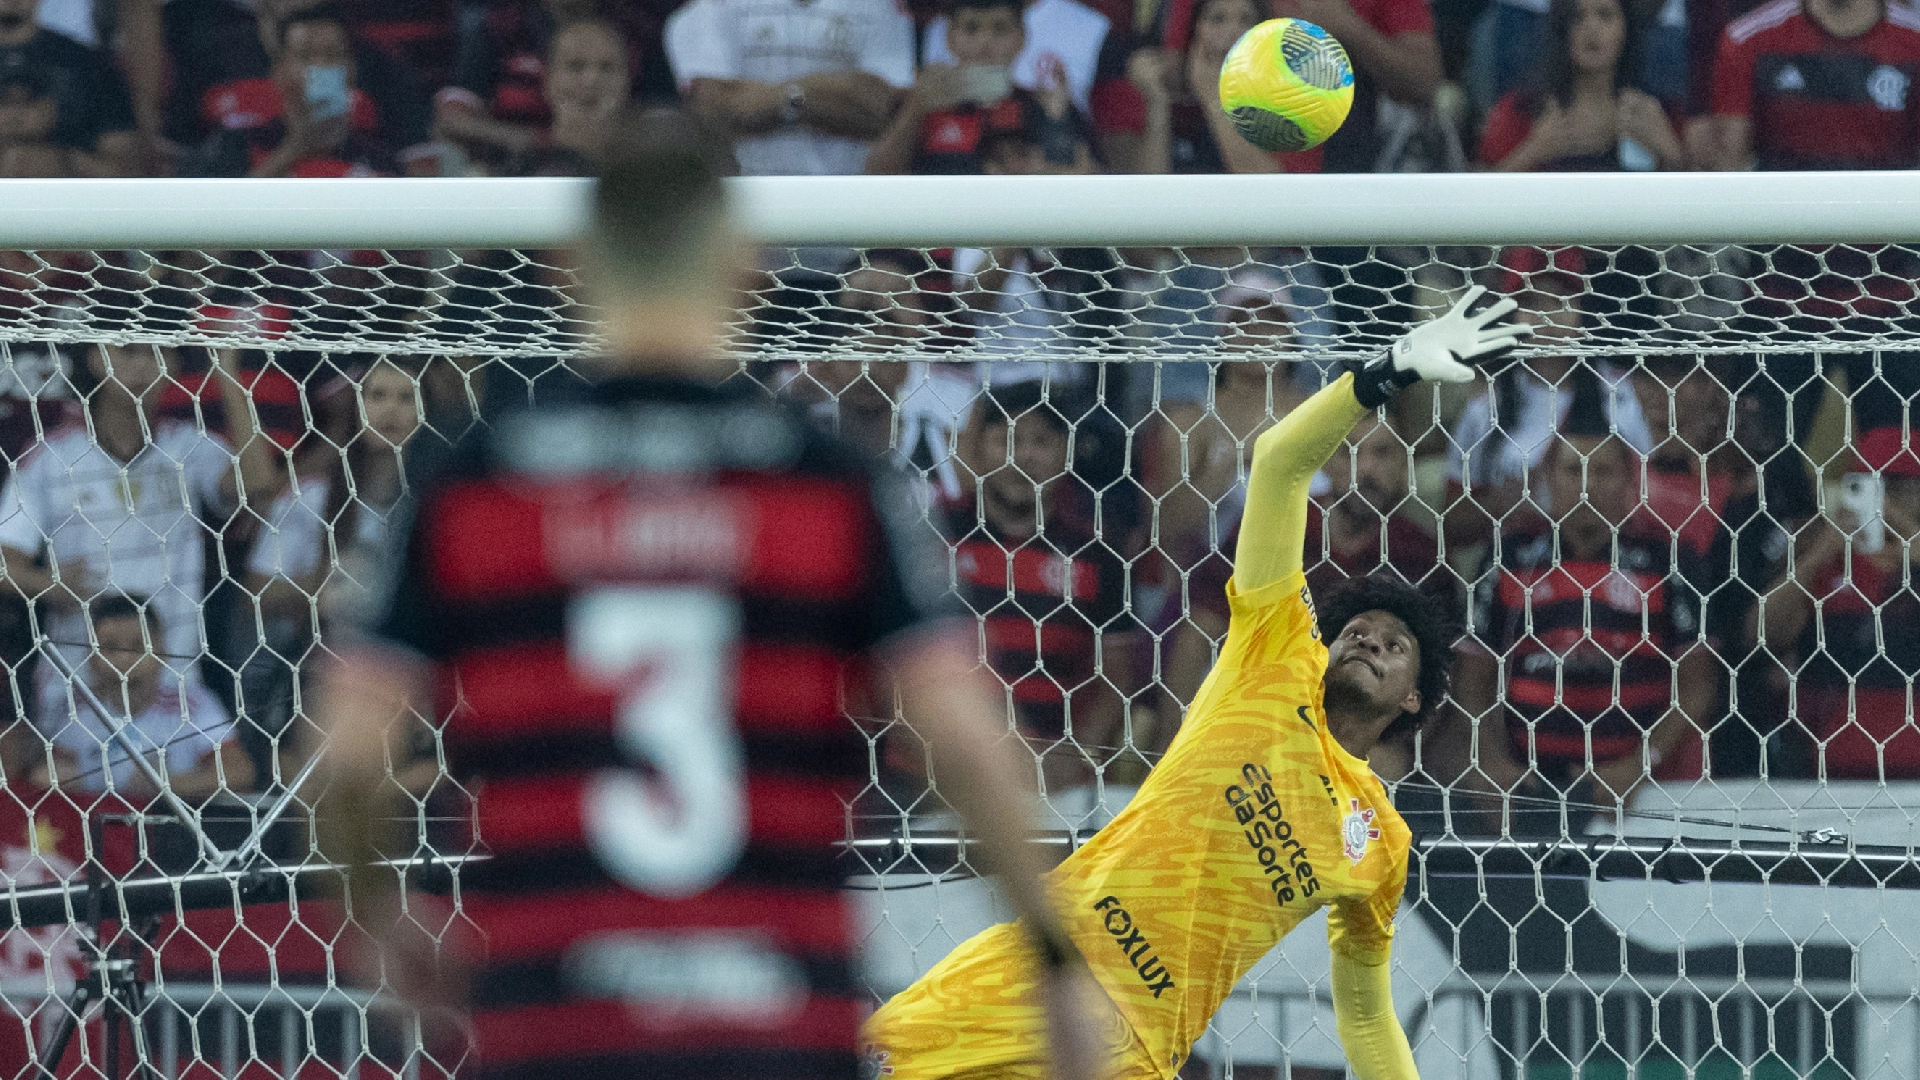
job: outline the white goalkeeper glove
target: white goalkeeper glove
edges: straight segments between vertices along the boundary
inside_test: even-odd
[[[1477,313],[1468,311],[1486,292],[1484,287],[1474,286],[1445,314],[1421,324],[1394,342],[1388,353],[1355,369],[1355,396],[1370,409],[1385,403],[1399,388],[1421,381],[1464,382],[1473,379],[1475,370],[1464,362],[1511,349],[1534,329],[1530,326],[1499,321],[1518,307],[1513,298],[1504,298]]]

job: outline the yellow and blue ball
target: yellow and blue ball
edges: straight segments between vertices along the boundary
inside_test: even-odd
[[[1227,53],[1220,75],[1220,102],[1241,135],[1250,143],[1266,151],[1300,151],[1320,144],[1335,132],[1347,117],[1354,95],[1354,75],[1345,49],[1319,25],[1293,18],[1279,18],[1260,23],[1245,33]]]

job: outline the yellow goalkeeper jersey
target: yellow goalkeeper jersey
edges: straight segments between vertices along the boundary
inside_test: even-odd
[[[1304,577],[1296,574],[1245,596],[1229,585],[1232,620],[1227,642],[1168,753],[1127,809],[1058,869],[1054,889],[1084,956],[1151,1058],[1171,1075],[1234,985],[1294,927],[1322,906],[1330,906],[1329,945],[1362,964],[1384,964],[1405,880],[1410,833],[1366,763],[1347,753],[1327,732],[1321,700],[1327,652],[1319,639]]]
[[[1234,985],[1294,927],[1324,905],[1335,962],[1334,996],[1344,1039],[1367,1030],[1367,1053],[1347,1047],[1359,1075],[1411,1075],[1411,1061],[1387,997],[1386,961],[1406,875],[1410,833],[1365,761],[1348,754],[1326,730],[1322,682],[1327,660],[1300,562],[1306,482],[1351,426],[1360,409],[1344,379],[1296,411],[1266,450],[1292,460],[1262,478],[1258,451],[1253,485],[1267,479],[1277,491],[1249,493],[1249,515],[1278,499],[1272,521],[1247,518],[1239,559],[1248,559],[1247,530],[1274,525],[1257,555],[1292,546],[1264,563],[1280,575],[1242,594],[1240,568],[1229,590],[1231,621],[1226,643],[1166,755],[1125,810],[1054,871],[1053,894],[1078,948],[1132,1030],[1125,1038],[1131,1077],[1145,1067],[1170,1078]],[[975,936],[877,1013],[868,1031],[890,1074],[905,1080],[958,1074],[1034,1058],[1039,1029],[1030,958],[1017,928],[1005,924]]]

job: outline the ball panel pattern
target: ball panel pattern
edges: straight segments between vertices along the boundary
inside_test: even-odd
[[[1279,49],[1283,62],[1307,84],[1325,90],[1335,90],[1353,83],[1353,74],[1343,47],[1320,27],[1292,20],[1279,35]]]
[[[1230,116],[1239,134],[1254,146],[1271,151],[1295,151],[1303,149],[1308,145],[1308,137],[1299,125],[1287,117],[1255,106],[1240,106],[1231,111]]]
[[[1220,104],[1242,138],[1263,150],[1280,152],[1306,150],[1321,143],[1341,126],[1350,110],[1354,90],[1352,71],[1344,48],[1323,29],[1305,21],[1281,17],[1252,27],[1229,51],[1220,74]]]

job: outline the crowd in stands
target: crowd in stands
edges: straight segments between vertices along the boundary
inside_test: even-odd
[[[589,175],[610,115],[633,102],[678,102],[727,132],[742,174],[988,174],[1908,168],[1920,163],[1920,12],[1894,0],[1142,0],[954,0],[940,5],[856,0],[0,0],[0,177]],[[1920,376],[1895,353],[1602,361],[1581,354],[1596,326],[1638,311],[1646,252],[1512,249],[1488,253],[1478,279],[1518,298],[1542,348],[1492,371],[1480,394],[1414,403],[1360,429],[1321,477],[1307,544],[1312,588],[1387,567],[1466,613],[1451,739],[1385,751],[1383,772],[1607,802],[1653,775],[1920,776],[1920,735],[1906,689],[1920,661],[1920,599],[1905,569],[1920,530],[1920,458],[1902,433]],[[913,471],[953,554],[954,581],[1052,793],[1136,780],[1174,733],[1225,629],[1224,590],[1251,441],[1335,370],[1250,362],[1298,344],[1391,333],[1468,279],[1435,280],[1370,249],[1130,251],[1002,248],[810,253],[766,263],[759,334],[833,356],[758,374],[871,452]],[[300,680],[322,637],[364,610],[415,437],[445,438],[517,391],[524,371],[409,358],[112,345],[11,347],[0,411],[0,553],[15,596],[0,609],[0,637],[27,722],[0,741],[0,771],[34,784],[136,795],[151,783],[102,725],[125,721],[182,793],[250,792],[280,784],[311,748]],[[1358,75],[1355,114],[1323,148],[1276,156],[1241,141],[1211,98],[1226,49],[1255,22],[1283,13],[1318,21],[1346,45]],[[1733,286],[1725,309],[1819,330],[1905,315],[1920,262],[1902,248],[1694,253]],[[375,268],[352,253],[221,253],[257,290],[241,305],[217,269],[179,312],[187,320],[416,321],[429,300],[405,261]],[[474,252],[433,316],[453,335],[502,336],[568,313],[563,261]],[[1085,362],[1074,349],[1144,335],[1189,354],[1155,368]],[[1815,462],[1805,438],[1845,395],[1839,456]],[[64,272],[0,253],[0,290]],[[424,796],[437,770],[397,763],[396,780]],[[964,346],[986,361],[929,365],[920,354]],[[919,755],[895,740],[886,767],[911,778]],[[318,301],[290,316],[275,297]]]
[[[557,0],[0,0],[0,176],[560,175],[589,171],[605,118],[627,101],[682,102],[728,128],[743,174],[1058,172],[1348,172],[1478,166],[1501,171],[1912,167],[1920,151],[1911,84],[1920,63],[1920,15],[1899,0],[1164,0],[1125,4],[1112,0]],[[1254,151],[1210,103],[1225,50],[1252,24],[1282,14],[1320,22],[1346,47],[1357,72],[1354,114],[1326,146],[1290,155]]]

